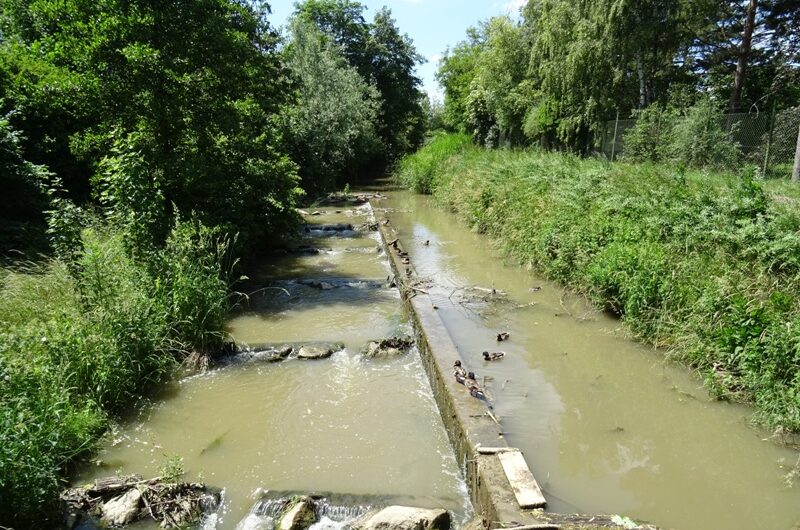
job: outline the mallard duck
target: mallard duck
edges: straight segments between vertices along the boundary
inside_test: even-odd
[[[505,356],[505,352],[491,352],[485,351],[484,350],[483,355],[485,361],[491,361],[498,360],[504,357]]]
[[[477,381],[473,372],[469,372],[464,383],[469,391],[471,396],[480,399],[486,399],[486,396],[483,390],[480,385]]]
[[[504,341],[510,338],[510,333],[508,332],[502,332],[497,334],[497,341],[500,342]]]
[[[455,378],[457,382],[461,384],[465,384],[466,375],[467,375],[466,371],[462,365],[460,360],[456,360],[453,367],[453,373]]]

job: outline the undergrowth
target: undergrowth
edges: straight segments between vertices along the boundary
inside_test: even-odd
[[[177,221],[164,247],[133,257],[122,234],[98,222],[82,230],[77,247],[70,257],[0,269],[0,522],[18,527],[35,527],[51,515],[73,459],[93,448],[113,416],[169,376],[188,351],[213,351],[222,341],[222,323],[227,310],[228,285],[223,261],[227,242],[195,221]]]
[[[756,180],[749,173],[737,176],[683,171],[661,165],[612,163],[560,154],[531,151],[486,150],[464,144],[461,136],[442,136],[402,162],[397,177],[410,188],[428,192],[475,230],[487,234],[513,258],[580,292],[586,293],[597,305],[620,315],[635,336],[656,345],[703,374],[708,388],[716,397],[754,403],[756,410],[755,420],[764,425],[800,433],[800,190]]]

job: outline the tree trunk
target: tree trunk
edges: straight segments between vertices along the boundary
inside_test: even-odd
[[[798,127],[798,135],[794,163],[792,175],[792,182],[800,182],[800,127]]]
[[[637,72],[639,80],[639,109],[643,109],[648,105],[647,90],[647,85],[641,51],[637,51],[635,56]]]
[[[757,9],[757,0],[749,0],[742,37],[742,41],[739,49],[737,65],[734,78],[733,88],[730,99],[729,108],[729,112],[736,112],[739,107],[742,89],[744,82],[751,49]]]

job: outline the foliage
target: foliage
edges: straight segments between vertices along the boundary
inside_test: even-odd
[[[244,240],[260,240],[285,231],[298,195],[295,166],[278,148],[280,140],[273,117],[288,91],[276,48],[277,36],[247,3],[224,0],[155,3],[143,1],[101,0],[97,2],[41,0],[25,3],[3,0],[3,41],[0,51],[3,67],[12,81],[6,92],[6,104],[18,108],[12,120],[30,140],[24,145],[33,162],[46,163],[73,198],[83,202],[94,193],[101,201],[128,215],[141,213],[142,230],[163,238],[174,214],[197,214],[207,225],[228,226],[240,232]],[[150,186],[155,189],[138,212],[138,201]],[[130,199],[119,191],[131,186],[139,192]]]
[[[26,221],[32,218],[42,224],[41,213],[44,204],[44,195],[41,190],[41,185],[47,176],[46,168],[31,163],[23,158],[21,150],[19,133],[11,127],[8,116],[0,116],[0,186],[5,190],[0,200],[0,248],[17,250],[28,247],[35,235],[30,234]]]
[[[587,153],[598,139],[601,124],[618,114],[625,115],[682,98],[684,107],[702,103],[706,94],[742,110],[767,109],[767,100],[783,107],[794,104],[800,92],[800,68],[797,60],[800,47],[794,33],[800,21],[792,2],[769,0],[758,3],[752,47],[745,46],[742,36],[749,2],[698,0],[635,2],[624,0],[595,0],[577,3],[567,0],[527,0],[521,22],[505,18],[490,19],[467,31],[466,39],[447,52],[439,67],[438,79],[445,91],[445,114],[450,130],[473,133],[477,143],[488,146],[541,144],[545,148],[560,148]],[[733,92],[734,79],[741,89]]]
[[[682,111],[674,108],[664,108],[656,103],[637,113],[637,122],[624,136],[625,150],[625,157],[633,161],[669,161],[684,167],[733,167],[739,158],[740,148],[732,139],[735,128],[726,129],[725,117],[721,114],[716,103],[709,97],[701,99],[694,105]]]
[[[400,163],[395,173],[395,177],[406,187],[420,193],[431,193],[436,186],[433,181],[438,175],[445,173],[441,166],[447,164],[450,157],[456,155],[471,144],[471,137],[465,134],[442,134],[436,136],[422,149],[413,155],[404,158]]]
[[[670,158],[682,162],[691,167],[732,167],[739,157],[739,147],[732,139],[731,131],[725,129],[725,124],[717,105],[711,98],[702,98],[693,106],[687,109],[684,115],[675,123],[672,139],[668,149]]]
[[[800,198],[796,192],[779,187],[781,201],[773,200],[764,185],[747,174],[738,177],[688,172],[684,177],[673,166],[617,164],[541,152],[485,150],[462,143],[458,152],[444,148],[459,138],[442,136],[402,163],[402,168],[421,168],[413,173],[399,173],[408,186],[427,181],[436,201],[453,210],[464,222],[494,239],[514,258],[538,268],[550,277],[589,295],[600,306],[619,314],[635,336],[662,347],[703,374],[711,391],[720,397],[754,402],[758,422],[800,432],[800,237],[800,215],[795,205]]]
[[[338,48],[314,26],[297,18],[291,25],[291,43],[286,52],[289,69],[297,81],[298,91],[297,103],[284,108],[281,116],[293,159],[299,164],[304,189],[313,195],[338,187],[342,183],[358,175],[381,149],[376,130],[376,123],[380,106],[380,97],[375,88],[367,84],[355,68],[348,65]]]
[[[227,310],[227,285],[223,267],[225,245],[195,220],[175,223],[163,250],[151,253],[148,264],[130,255],[122,233],[97,222],[83,230],[73,264],[55,260],[0,270],[0,412],[0,520],[5,524],[31,525],[52,514],[67,467],[73,458],[91,449],[105,429],[110,415],[121,410],[171,374],[182,354],[191,350],[214,351],[222,335],[222,320]]]
[[[381,140],[383,162],[390,162],[420,146],[424,135],[424,117],[421,102],[420,80],[414,73],[415,67],[424,60],[417,52],[410,38],[399,31],[389,9],[385,7],[379,10],[370,24],[363,16],[366,6],[353,0],[305,0],[297,3],[294,18],[314,25],[337,45],[350,66],[356,69],[366,83],[375,86],[381,98],[375,128]]]
[[[643,162],[647,161],[662,162],[668,158],[671,141],[677,115],[675,111],[664,108],[660,103],[655,103],[635,113],[636,121],[632,127],[625,133],[624,138],[625,152],[624,157],[628,160],[634,162]]]

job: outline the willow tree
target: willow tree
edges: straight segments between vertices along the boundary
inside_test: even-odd
[[[565,0],[530,0],[523,13],[525,23],[531,34],[530,74],[539,84],[543,99],[554,114],[560,139],[570,145],[582,144],[602,121],[621,111],[626,114],[632,109],[646,107],[649,103],[666,97],[671,84],[682,80],[683,70],[676,65],[675,57],[688,38],[687,13],[684,3],[665,0],[648,1],[638,0],[598,0],[576,3]]]

